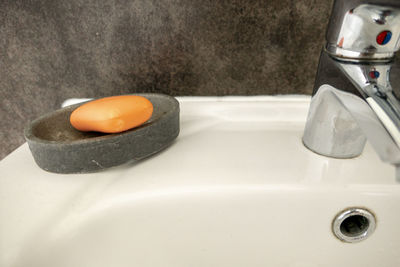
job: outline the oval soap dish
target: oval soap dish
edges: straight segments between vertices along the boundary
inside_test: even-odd
[[[179,135],[179,102],[173,97],[160,94],[134,94],[145,97],[151,101],[154,108],[152,116],[147,122],[140,126],[120,133],[112,134],[107,134],[96,132],[81,132],[72,127],[69,121],[70,113],[84,103],[69,106],[42,116],[30,123],[26,128],[24,134],[35,161],[39,167],[49,172],[62,173],[80,173],[93,172],[112,167],[128,162],[140,160],[156,153],[167,147]]]

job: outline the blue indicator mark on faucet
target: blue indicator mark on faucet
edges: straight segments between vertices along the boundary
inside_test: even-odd
[[[392,34],[390,31],[383,31],[377,35],[376,40],[379,45],[385,45],[391,40]]]

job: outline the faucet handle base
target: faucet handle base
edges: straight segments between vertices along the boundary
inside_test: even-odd
[[[358,124],[348,110],[342,106],[344,106],[336,94],[346,94],[346,97],[355,98],[354,101],[359,101],[364,102],[362,99],[354,95],[340,91],[328,85],[322,85],[312,99],[303,137],[303,142],[305,146],[314,152],[325,156],[337,158],[353,158],[359,156],[362,152],[366,142],[366,138]]]

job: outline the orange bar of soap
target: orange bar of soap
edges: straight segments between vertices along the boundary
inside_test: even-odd
[[[83,131],[94,131],[106,133],[118,133],[139,126],[151,118],[153,111],[153,105],[147,98],[140,96],[124,95],[122,96],[115,96],[103,98],[86,103],[76,109],[71,113],[70,120],[71,125],[78,130]]]

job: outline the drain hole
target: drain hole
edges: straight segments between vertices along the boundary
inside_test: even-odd
[[[342,222],[340,226],[340,230],[342,234],[349,237],[353,237],[360,236],[366,233],[369,227],[369,220],[365,217],[361,215],[354,215],[347,218]]]
[[[345,242],[353,243],[362,241],[363,240],[373,233],[376,227],[376,222],[375,217],[372,213],[367,210],[363,208],[349,208],[339,213],[335,218],[333,222],[332,227],[333,232],[337,238]]]

